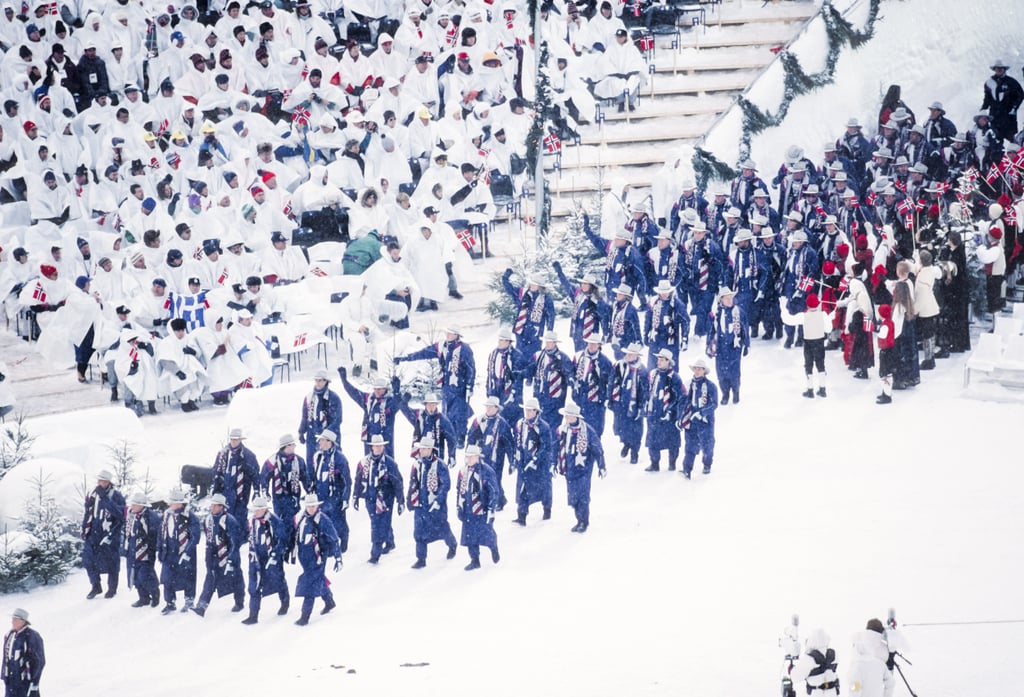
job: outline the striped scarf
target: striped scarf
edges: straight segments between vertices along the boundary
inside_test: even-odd
[[[271,494],[276,497],[285,495],[296,496],[301,495],[301,487],[300,474],[295,462],[295,455],[286,455],[280,450],[273,458],[271,465]]]
[[[447,372],[449,376],[449,385],[453,386],[457,386],[462,347],[463,346],[461,341],[447,342],[438,345],[438,352],[441,356],[442,360],[442,366],[445,362],[445,357],[447,354]],[[444,371],[438,376],[438,385],[443,387],[444,375]]]
[[[624,335],[626,320],[626,312],[631,303],[627,300],[616,303],[612,324],[612,333],[613,337],[620,338]]]
[[[488,363],[488,373],[494,381],[493,388],[500,391],[500,395],[503,403],[508,399],[512,389],[512,379],[511,352],[507,349],[496,349],[489,354]]]

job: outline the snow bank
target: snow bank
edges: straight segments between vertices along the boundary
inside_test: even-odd
[[[9,472],[0,482],[0,533],[6,525],[12,531],[18,527],[25,503],[38,495],[37,483],[41,477],[47,484],[46,493],[55,499],[61,513],[74,521],[81,517],[85,490],[94,484],[87,469],[80,462],[54,457],[40,457],[21,463]]]
[[[100,469],[110,466],[108,448],[123,440],[136,443],[141,442],[143,431],[140,420],[134,413],[119,405],[79,410],[27,419],[24,426],[27,432],[36,438],[31,450],[31,456],[64,459],[77,463],[83,470],[91,475]]]

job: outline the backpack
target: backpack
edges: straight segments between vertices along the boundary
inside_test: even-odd
[[[836,670],[837,666],[834,649],[828,648],[824,654],[817,650],[808,651],[808,655],[815,660],[816,666],[808,673],[808,678],[825,674],[826,672],[830,671],[834,674]],[[839,687],[839,682],[837,678],[830,682],[826,682],[816,686],[812,686],[807,682],[807,691],[808,695],[813,694],[814,689],[830,690],[835,689],[838,695]]]

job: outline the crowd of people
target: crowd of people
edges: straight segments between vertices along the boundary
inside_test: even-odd
[[[486,237],[497,210],[491,191],[519,196],[525,177],[536,55],[525,2],[496,6],[411,0],[374,5],[320,0],[198,3],[178,7],[134,0],[106,4],[34,2],[1,10],[0,39],[3,107],[0,116],[0,294],[9,326],[37,347],[54,369],[75,366],[80,383],[98,379],[138,414],[154,414],[160,397],[175,397],[184,411],[196,410],[206,392],[223,405],[239,387],[257,387],[272,380],[272,323],[310,314],[310,305],[349,292],[338,311],[348,329],[369,339],[351,346],[364,366],[377,363],[371,340],[408,325],[409,313],[434,311],[461,298],[457,278],[472,258],[489,255]],[[639,51],[621,28],[622,3],[591,8],[581,17],[573,3],[556,2],[542,7],[543,35],[551,41],[558,128],[573,128],[593,114],[594,94],[625,98],[603,83],[620,80],[622,58],[642,62]],[[310,244],[323,240],[346,242],[313,256]],[[565,70],[567,61],[590,70],[585,79]],[[363,278],[348,285],[323,282],[343,275]],[[319,334],[325,327],[314,319],[307,329]]]

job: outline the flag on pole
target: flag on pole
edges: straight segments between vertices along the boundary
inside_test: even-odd
[[[466,250],[467,252],[471,252],[476,244],[476,240],[471,231],[467,228],[465,228],[456,231],[456,236],[459,241]]]
[[[556,133],[551,133],[543,138],[543,143],[545,150],[549,153],[555,153],[560,152],[562,148],[560,139]]]

